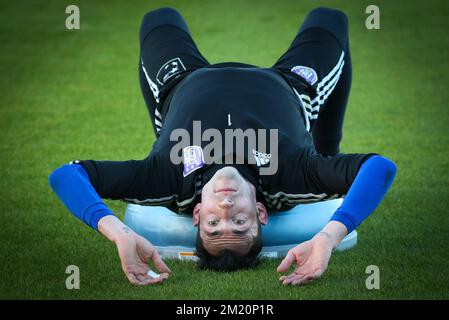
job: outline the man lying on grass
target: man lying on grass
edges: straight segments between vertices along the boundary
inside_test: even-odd
[[[347,18],[342,12],[325,8],[315,9],[308,15],[289,48],[271,68],[263,68],[241,63],[223,63],[211,65],[199,52],[181,15],[173,9],[163,8],[145,14],[140,31],[141,58],[139,62],[141,88],[153,124],[156,140],[148,157],[142,160],[118,161],[74,161],[55,170],[49,177],[51,186],[70,211],[84,222],[100,232],[117,245],[123,269],[130,282],[140,285],[164,282],[171,272],[151,243],[131,230],[118,219],[100,198],[119,199],[135,204],[165,206],[176,212],[193,212],[193,224],[198,227],[196,251],[201,269],[229,271],[255,266],[262,247],[261,224],[268,224],[267,209],[284,210],[299,204],[345,196],[344,201],[324,228],[310,240],[291,249],[276,271],[286,273],[292,263],[297,263],[294,272],[279,279],[283,284],[299,285],[320,277],[327,268],[332,251],[348,233],[352,231],[378,206],[394,179],[396,168],[393,162],[377,154],[339,154],[343,121],[351,83],[351,61],[349,49]],[[159,278],[152,276],[147,262],[151,259],[161,274]]]

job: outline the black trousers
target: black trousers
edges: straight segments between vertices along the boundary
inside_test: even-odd
[[[297,94],[305,115],[307,129],[311,132],[317,152],[326,155],[333,155],[339,152],[339,145],[342,138],[342,128],[351,85],[352,73],[348,34],[348,24],[346,15],[342,11],[326,8],[316,8],[308,14],[288,49],[273,66],[284,74]],[[147,13],[143,19],[140,31],[140,49],[139,74],[142,92],[151,118],[156,137],[164,119],[163,103],[173,87],[187,74],[210,64],[199,51],[183,18],[176,10],[169,8],[162,8]],[[304,87],[305,83],[309,89],[305,92],[298,90]]]

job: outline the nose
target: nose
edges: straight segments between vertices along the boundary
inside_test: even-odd
[[[219,230],[220,233],[225,236],[228,236],[232,234],[232,231],[230,223],[227,221],[222,221],[224,222],[220,223]]]
[[[232,199],[228,198],[224,198],[223,200],[219,202],[219,206],[224,209],[232,207],[234,203]]]

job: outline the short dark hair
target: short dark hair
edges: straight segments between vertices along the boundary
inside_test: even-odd
[[[198,223],[198,228],[196,240],[196,250],[195,255],[199,258],[197,267],[201,270],[228,271],[234,271],[252,268],[258,265],[259,261],[258,256],[262,248],[262,235],[260,222],[258,222],[258,232],[257,236],[253,238],[253,243],[248,253],[242,256],[231,250],[227,249],[222,250],[217,256],[211,255],[205,248],[200,235],[200,228]]]

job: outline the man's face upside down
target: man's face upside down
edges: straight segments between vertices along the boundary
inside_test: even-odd
[[[261,203],[256,201],[256,191],[254,186],[241,175],[237,169],[231,166],[227,166],[217,171],[207,184],[203,187],[202,191],[201,202],[196,205],[194,211],[194,224],[199,225],[200,231],[200,236],[203,242],[204,247],[211,255],[216,256],[222,251],[226,249],[230,250],[239,255],[246,255],[249,251],[253,243],[253,239],[258,235],[259,223],[267,224],[267,212],[265,206]]]

